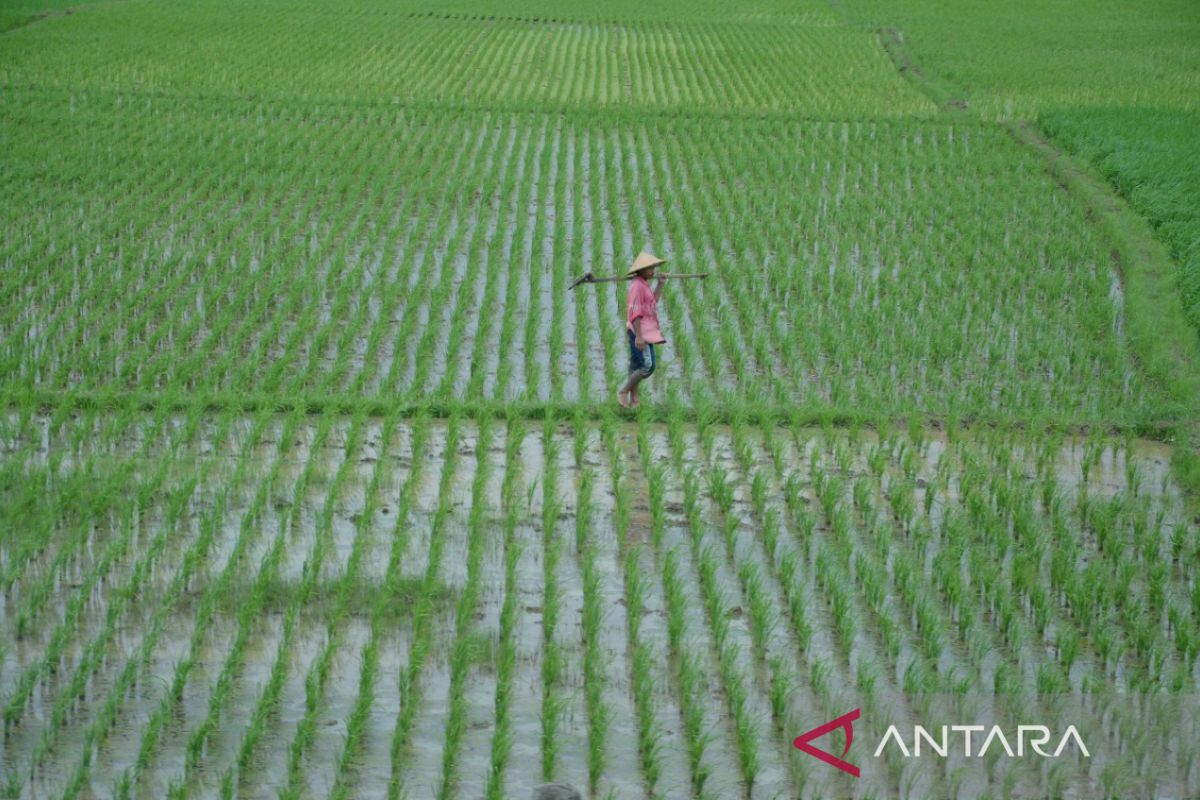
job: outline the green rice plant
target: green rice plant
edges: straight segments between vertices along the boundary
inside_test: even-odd
[[[421,697],[420,675],[433,642],[435,617],[433,605],[434,587],[439,572],[445,540],[440,534],[450,511],[451,494],[449,487],[455,471],[460,433],[461,419],[452,415],[447,424],[446,446],[439,485],[438,500],[431,524],[430,553],[425,575],[422,579],[422,588],[413,611],[413,634],[409,665],[398,677],[401,702],[391,746],[392,777],[389,783],[389,796],[398,796],[401,790],[402,771],[407,754],[404,747],[412,731]]]
[[[57,733],[75,699],[84,689],[91,675],[100,665],[103,653],[120,620],[136,593],[131,590],[143,581],[151,563],[164,551],[167,533],[165,528],[150,545],[135,566],[125,584],[116,591],[107,606],[103,627],[85,647],[79,663],[69,678],[66,687],[55,700],[49,716],[53,724],[46,728],[33,753],[32,763],[34,770],[53,747]],[[58,662],[62,647],[53,640],[45,658],[23,673],[21,681],[6,702],[6,719],[14,721],[23,714],[25,701],[34,686],[29,682]],[[73,628],[79,613],[69,611],[63,627],[58,628],[64,635]],[[178,491],[191,495],[195,484],[185,483]],[[183,506],[177,500],[172,507],[179,509]],[[59,642],[63,642],[63,637],[56,633]],[[206,541],[202,533],[200,542]]]
[[[489,800],[503,797],[503,775],[512,743],[512,736],[508,712],[511,700],[511,683],[517,655],[512,632],[517,611],[516,568],[521,551],[515,540],[516,515],[514,507],[509,504],[504,523],[505,597],[500,614],[500,648],[497,661],[495,720],[487,794]],[[505,486],[515,481],[515,461],[506,461]],[[515,453],[514,433],[521,433],[510,424],[506,447]]]
[[[151,652],[163,628],[167,616],[174,610],[197,562],[195,555],[206,551],[211,545],[215,526],[207,526],[207,536],[204,531],[183,560],[184,567],[173,579],[165,594],[164,601],[159,606],[148,624],[148,630],[140,645],[140,657],[127,659],[123,669],[106,696],[101,712],[94,718],[85,735],[98,747],[111,730],[129,689],[140,670],[149,662]],[[82,789],[90,771],[92,746],[88,746],[72,778],[68,794],[73,795]],[[243,457],[258,439],[267,421],[265,413],[259,417],[246,444]],[[261,488],[257,495],[258,502],[246,512],[247,517],[255,513],[267,495],[265,489]],[[48,751],[51,741],[43,738],[41,746],[43,754]],[[132,579],[140,583],[144,578],[144,573],[135,572]],[[242,472],[245,459],[240,457],[237,471]],[[163,702],[173,701],[175,694],[167,694]],[[152,749],[156,736],[151,735],[149,745]],[[144,763],[145,758],[139,754],[139,763]],[[182,680],[177,668],[176,681]],[[144,741],[142,752],[148,752]]]
[[[567,703],[559,696],[562,668],[560,648],[554,638],[557,623],[559,598],[557,568],[559,545],[555,532],[558,510],[556,471],[554,467],[555,451],[550,434],[552,424],[547,420],[543,438],[545,455],[543,517],[542,523],[544,555],[543,559],[544,575],[543,623],[544,645],[542,664],[543,694],[542,725],[542,762],[543,778],[548,781],[554,777],[558,742],[557,725]]]
[[[204,614],[193,631],[190,651],[175,664],[175,672],[168,692],[164,693],[161,702],[152,714],[148,726],[143,731],[136,762],[130,770],[126,770],[125,779],[131,782],[148,770],[164,725],[183,701],[186,683],[196,660],[196,652],[203,640],[206,625],[211,619],[211,614]],[[293,609],[284,622],[284,635],[280,646],[281,654],[272,670],[265,696],[274,690],[276,696],[282,687],[283,673],[281,667],[283,663],[282,653],[288,643],[290,631],[294,628],[295,614]],[[270,494],[270,487],[274,486],[284,460],[279,456],[271,466],[270,474],[261,487],[266,490],[257,495],[265,500]],[[278,439],[281,443],[292,440],[299,416],[295,414],[288,416]],[[263,720],[258,716],[256,708],[256,716],[252,717],[251,732],[247,734],[247,740],[262,735]],[[244,757],[239,757],[241,768],[245,769]],[[279,451],[281,457],[283,450],[282,444]]]

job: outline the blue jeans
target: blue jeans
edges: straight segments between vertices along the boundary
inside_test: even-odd
[[[635,346],[636,337],[633,331],[627,328],[627,336],[629,344],[630,356],[629,379],[633,380],[636,373],[638,381],[649,377],[654,373],[656,362],[653,344],[646,344],[644,352]]]

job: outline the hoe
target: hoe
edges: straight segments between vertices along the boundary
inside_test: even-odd
[[[568,288],[573,289],[582,284],[613,282],[629,280],[633,276],[616,276],[599,278],[595,277],[593,273],[589,272],[574,281]],[[695,278],[702,279],[707,277],[709,273],[694,273],[688,274],[666,273],[661,273],[661,277],[667,278],[672,280],[679,279],[690,279]]]

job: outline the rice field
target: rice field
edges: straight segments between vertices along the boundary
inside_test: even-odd
[[[1,14],[0,137],[0,798],[528,798],[539,783],[567,782],[592,799],[862,797],[1199,796],[1200,527],[1187,436],[1199,414],[1148,343],[1129,253],[1098,210],[1009,127],[946,109],[892,61],[880,33],[848,22],[841,4],[678,0],[671,4],[508,1],[289,3],[22,0]],[[613,275],[644,248],[668,258],[668,271],[711,271],[707,281],[669,281],[659,306],[667,341],[638,411],[619,410],[612,395],[628,368],[623,283],[567,288],[581,274]],[[1044,761],[965,751],[916,758],[882,745],[888,726],[1001,725],[1077,726],[1089,751]],[[797,737],[856,708],[862,720],[817,745],[862,769],[854,778],[794,746]]]
[[[1168,413],[1170,402],[1139,375],[1124,335],[1123,288],[1107,244],[1077,203],[1007,133],[976,124],[905,122],[753,122],[677,119],[661,122],[485,112],[452,114],[371,107],[323,109],[260,103],[245,106],[106,93],[10,90],[8,151],[36,171],[12,174],[3,202],[6,231],[0,291],[25,293],[0,319],[5,383],[15,389],[314,398],[604,404],[626,369],[622,288],[566,290],[584,272],[603,274],[651,240],[672,256],[671,269],[715,270],[715,280],[677,284],[662,300],[670,347],[651,392],[675,405],[807,407],[857,411],[1116,422]],[[135,101],[137,115],[113,113]]]
[[[26,532],[4,549],[1,620],[14,635],[2,651],[3,773],[33,796],[514,796],[534,772],[587,787],[594,796],[776,797],[839,789],[791,750],[791,735],[846,697],[848,675],[864,706],[983,691],[1000,716],[1016,713],[1005,697],[1019,687],[1026,714],[1060,692],[1191,690],[1195,685],[1198,605],[1188,571],[1200,539],[1168,470],[1168,448],[1106,437],[975,435],[761,426],[749,420],[698,428],[686,422],[553,421],[257,414],[121,415],[12,413],[3,420],[4,528]],[[1100,762],[1076,789],[1136,780],[1139,750]],[[1194,753],[1183,752],[1159,779],[1194,791]],[[902,786],[913,770],[889,762],[873,777],[884,786]],[[1002,782],[1003,761],[985,777]]]

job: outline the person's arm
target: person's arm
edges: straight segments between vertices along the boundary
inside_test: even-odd
[[[653,293],[656,301],[660,298],[665,284],[666,279],[666,275],[660,275]]]
[[[640,351],[645,349],[645,343],[641,332],[642,318],[639,316],[633,320],[632,325],[635,336],[635,347]]]

